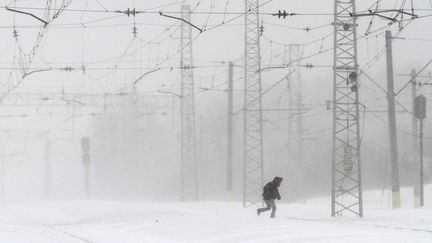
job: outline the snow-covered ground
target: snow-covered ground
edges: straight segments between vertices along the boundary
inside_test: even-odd
[[[396,210],[376,207],[365,207],[365,218],[349,217],[333,218],[329,216],[329,205],[327,199],[317,199],[304,204],[278,204],[277,218],[271,220],[268,213],[258,217],[254,208],[242,208],[240,203],[223,202],[175,203],[140,203],[85,201],[47,203],[29,206],[20,205],[8,206],[0,210],[0,243],[70,243],[74,242],[125,243],[146,242],[150,243],[167,242],[194,242],[198,243],[231,242],[370,242],[428,242],[432,242],[432,209],[426,207],[422,209],[404,208]],[[382,194],[369,192],[370,198]],[[380,200],[373,200],[376,204]]]

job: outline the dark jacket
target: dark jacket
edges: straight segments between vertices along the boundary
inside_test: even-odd
[[[281,198],[280,194],[279,193],[278,188],[280,185],[283,179],[284,178],[279,177],[275,177],[272,181],[266,184],[263,189],[263,199],[266,200],[276,199],[280,200]]]

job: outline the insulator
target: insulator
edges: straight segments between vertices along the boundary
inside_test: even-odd
[[[344,147],[343,165],[344,169],[346,175],[348,175],[352,173],[353,165],[353,151],[351,146],[348,145]]]
[[[133,28],[132,34],[133,33],[136,38],[138,31],[138,29],[135,25]]]
[[[349,80],[352,82],[356,83],[358,78],[358,74],[355,72],[351,72],[349,75]]]
[[[346,31],[350,30],[350,26],[351,28],[350,24],[346,23],[344,24],[343,25],[343,29]]]
[[[129,18],[130,15],[135,16],[136,16],[136,9],[135,8],[131,10],[129,7],[126,11],[126,14]]]
[[[16,38],[20,37],[19,36],[18,31],[14,29],[13,33],[13,37]]]
[[[285,19],[288,15],[288,14],[284,9],[283,13],[280,9],[278,12],[278,18],[280,19],[281,18]]]

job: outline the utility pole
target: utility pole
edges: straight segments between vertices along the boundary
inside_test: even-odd
[[[391,171],[392,202],[392,208],[400,208],[401,204],[400,193],[399,170],[399,161],[396,125],[395,104],[394,80],[392,48],[392,36],[391,31],[386,31],[385,37],[386,41],[386,49],[387,71],[387,87],[388,107],[389,125],[390,147]]]
[[[261,71],[259,14],[259,0],[245,0],[245,61],[244,76],[245,80],[244,99],[244,154],[243,177],[243,207],[262,204],[261,194],[262,190],[264,173],[263,166],[263,145],[262,102]]]
[[[419,180],[420,184],[419,197],[419,206],[422,207],[424,206],[424,173],[423,168],[424,170],[423,155],[423,128],[424,120],[426,117],[426,100],[425,96],[421,95],[417,97],[416,96],[415,105],[415,115],[418,120],[419,118],[420,124],[420,158],[419,165],[420,171]]]
[[[357,28],[355,0],[348,0],[346,1],[334,0],[334,64],[333,107],[333,139],[332,143],[333,147],[332,156],[332,193],[331,216],[341,216],[345,211],[363,217],[362,189],[361,180],[360,136],[359,91],[358,78],[359,74],[357,56],[357,37],[356,28]]]
[[[181,43],[180,47],[181,51],[181,61],[180,65],[181,69],[181,201],[191,200],[198,201],[198,184],[196,152],[196,139],[195,116],[194,87],[193,64],[192,39],[192,29],[191,25],[183,22],[181,24]],[[186,21],[191,22],[190,5],[181,5],[181,18]]]
[[[233,189],[233,125],[234,127],[233,120],[233,68],[234,66],[232,62],[229,62],[228,69],[228,103],[227,126],[227,166],[227,191],[232,191]]]
[[[176,126],[176,111],[177,113],[176,101],[177,97],[176,96],[172,96],[171,99],[172,99],[171,102],[171,129],[173,133],[177,133]]]
[[[45,158],[44,179],[44,191],[45,199],[49,199],[51,195],[51,144],[48,138],[45,145]]]
[[[424,136],[423,126],[424,124],[423,119],[420,119],[420,207],[423,207],[424,205],[424,163],[423,146],[423,134]]]
[[[295,158],[292,164],[295,170],[296,180],[298,183],[299,192],[304,202],[305,200],[305,194],[303,186],[304,184],[304,165],[303,156],[304,158],[303,149],[303,116],[304,110],[302,98],[301,63],[301,46],[297,44],[289,44],[289,71],[290,75],[288,77],[289,107],[288,113],[289,131],[289,146],[290,158]]]
[[[416,74],[416,70],[412,70],[411,73],[412,82],[411,84],[412,106],[412,127],[413,141],[412,148],[413,164],[410,164],[410,167],[412,167],[414,172],[412,178],[415,178],[414,185],[414,196],[414,207],[420,207],[420,182],[416,172],[418,167],[417,166],[418,157],[416,152],[417,152],[419,147],[417,138],[418,132],[418,127],[417,118],[415,114],[416,107],[417,89],[417,84],[415,79],[414,79]]]
[[[82,163],[84,166],[84,184],[85,198],[89,200],[90,194],[90,146],[90,138],[88,137],[84,137],[81,139],[82,157]]]
[[[4,144],[2,144],[1,153],[1,159],[0,164],[1,162],[0,169],[0,181],[1,185],[0,186],[0,201],[1,205],[4,205],[5,193],[5,156]]]

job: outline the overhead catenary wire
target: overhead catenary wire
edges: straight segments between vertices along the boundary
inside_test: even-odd
[[[395,93],[395,96],[399,95],[407,86],[408,88],[408,85],[412,83],[417,77],[419,75],[432,63],[432,59],[429,61],[417,72],[413,76],[399,91]]]
[[[109,70],[109,67],[95,67],[93,69],[91,68],[87,69],[89,70]],[[114,67],[114,69],[119,70],[131,70],[130,68],[126,67]],[[320,53],[319,51],[316,55],[319,55],[324,51],[327,52],[333,49],[321,49],[320,47]],[[225,11],[225,17],[233,15],[233,14],[237,12],[230,12]],[[160,69],[167,70],[172,70],[167,66],[163,67],[159,67]],[[203,11],[201,14],[216,15],[214,13],[206,12]],[[313,43],[323,42],[323,38],[320,38],[315,42]],[[116,17],[125,16],[123,15],[125,14],[121,13]],[[125,61],[120,59],[119,63],[123,63]],[[51,28],[55,27],[55,25],[54,24],[49,27]],[[30,70],[35,70],[37,69],[31,68],[27,69]],[[62,70],[60,69],[62,68],[57,66],[58,70]],[[322,65],[324,67],[329,67],[331,66]],[[270,25],[270,23],[263,22],[266,24]],[[313,65],[316,67],[321,66],[319,65]],[[158,70],[158,68],[154,69],[149,69],[152,70]],[[172,12],[172,14],[176,14],[176,12]],[[149,70],[144,68],[141,70]],[[199,14],[201,13],[191,13],[194,14]],[[212,25],[208,25],[209,28]],[[302,30],[300,27],[298,30]],[[313,55],[310,57],[314,57],[315,55]],[[328,24],[325,26],[329,26]],[[78,68],[75,70],[79,70]],[[329,34],[332,35],[332,33]],[[307,56],[308,55],[304,56],[307,57]],[[179,67],[174,68],[175,69]],[[165,12],[168,13],[170,12]],[[217,13],[219,12],[214,12]],[[239,18],[242,16],[238,17]],[[275,43],[277,42],[272,42]],[[172,60],[174,59],[169,59]],[[219,90],[214,90],[217,91]]]

